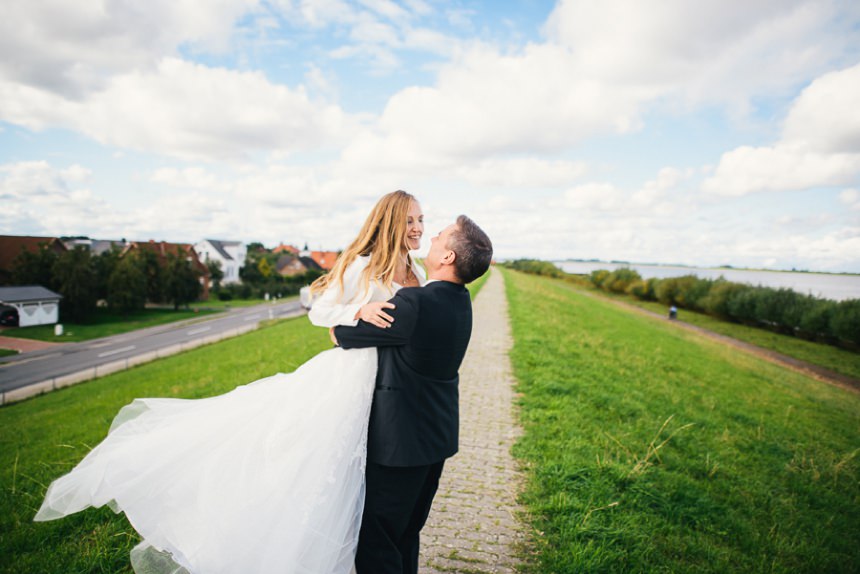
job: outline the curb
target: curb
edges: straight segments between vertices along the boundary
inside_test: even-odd
[[[254,324],[246,325],[217,334],[207,336],[121,359],[72,373],[51,378],[8,391],[0,392],[0,406],[8,404],[22,400],[128,369],[148,362],[163,358],[226,339],[235,337],[258,329],[263,321]],[[300,309],[298,313],[280,317],[279,319],[294,318],[305,313],[305,309]]]

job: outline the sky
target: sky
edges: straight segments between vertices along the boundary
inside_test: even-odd
[[[204,238],[338,250],[348,245],[379,196],[401,188],[421,201],[427,227],[421,253],[429,249],[429,238],[465,212],[489,233],[498,258],[587,259],[860,272],[860,2],[836,0],[438,0],[10,0],[0,21],[0,234],[196,242]]]

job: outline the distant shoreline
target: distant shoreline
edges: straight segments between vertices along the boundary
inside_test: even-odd
[[[727,265],[715,266],[693,265],[674,263],[646,263],[623,261],[607,261],[592,259],[582,259],[568,258],[548,260],[553,263],[564,263],[568,262],[577,263],[598,264],[668,268],[697,269],[705,269],[717,271],[723,270],[744,271],[769,272],[774,273],[794,273],[827,275],[846,276],[860,276],[860,272],[842,272],[814,271],[798,269],[775,269],[763,268],[743,267]]]

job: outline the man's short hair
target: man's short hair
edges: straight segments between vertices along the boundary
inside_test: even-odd
[[[452,250],[456,254],[454,265],[456,276],[465,284],[470,283],[484,274],[489,268],[493,254],[493,249],[491,241],[484,231],[468,217],[460,214],[456,222],[456,228],[449,237],[448,249]]]

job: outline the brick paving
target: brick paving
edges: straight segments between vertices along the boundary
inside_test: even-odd
[[[514,413],[514,381],[508,355],[511,341],[503,279],[499,272],[493,271],[474,302],[474,323],[470,346],[460,371],[460,452],[447,461],[427,524],[422,531],[420,568],[422,573],[511,573],[517,571],[516,547],[525,540],[525,528],[516,516],[520,510],[515,499],[522,480],[509,450],[520,432]]]
[[[22,353],[45,349],[60,345],[62,343],[55,343],[4,336],[0,335],[0,348],[15,350]]]

